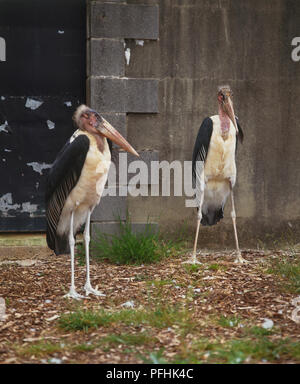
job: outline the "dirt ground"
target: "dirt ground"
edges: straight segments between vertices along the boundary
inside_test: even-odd
[[[68,292],[70,277],[70,263],[68,257],[57,257],[45,248],[33,247],[30,252],[26,251],[26,258],[19,257],[22,253],[16,255],[13,261],[7,262],[9,250],[2,249],[0,267],[0,296],[6,301],[6,315],[4,320],[0,322],[0,362],[5,363],[140,363],[147,361],[141,356],[152,356],[152,360],[162,355],[166,361],[172,362],[177,356],[187,356],[189,350],[200,340],[208,340],[222,344],[234,339],[243,340],[245,328],[260,327],[266,319],[272,320],[274,325],[271,339],[276,341],[287,338],[298,344],[300,327],[291,318],[291,313],[295,308],[290,301],[298,295],[284,291],[278,281],[278,276],[265,272],[265,267],[272,258],[280,256],[280,252],[256,251],[244,251],[243,256],[251,263],[240,265],[233,263],[234,256],[228,252],[211,252],[203,253],[198,257],[203,264],[198,267],[188,267],[181,263],[187,256],[169,257],[157,264],[141,266],[120,266],[92,261],[91,270],[92,285],[105,293],[105,297],[92,297],[79,301],[70,300],[62,296]],[[72,331],[59,327],[59,316],[77,310],[94,310],[120,311],[127,306],[137,310],[157,307],[173,305],[185,309],[189,315],[189,326],[181,326],[176,323],[156,328],[148,324],[136,324],[110,323],[104,326]],[[83,286],[85,282],[85,267],[76,264],[76,285],[78,292],[83,294]],[[128,335],[138,335],[147,332],[147,340],[132,346]],[[284,362],[300,363],[300,356],[276,356],[278,364]],[[90,347],[100,340],[106,340],[109,335],[124,335],[109,342]],[[236,326],[223,324],[220,318],[239,319]],[[204,350],[201,360],[205,362],[208,355]],[[41,343],[46,344],[46,348],[41,347]],[[268,362],[261,358],[258,362]],[[123,340],[127,334],[127,342]]]

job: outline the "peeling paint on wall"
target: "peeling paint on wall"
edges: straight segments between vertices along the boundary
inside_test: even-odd
[[[10,216],[8,212],[11,210],[20,210],[20,212],[25,213],[29,213],[31,217],[38,209],[38,205],[36,204],[32,204],[29,202],[25,202],[21,204],[13,204],[13,202],[12,193],[7,193],[0,198],[0,208],[1,214],[5,217],[12,217],[14,216]]]
[[[9,217],[8,211],[11,210],[15,210],[19,208],[20,208],[20,204],[13,204],[12,195],[11,193],[7,193],[0,198],[0,210],[2,215],[6,217]]]
[[[32,167],[34,171],[40,173],[38,174],[42,175],[44,169],[47,169],[52,167],[52,164],[41,163],[35,162],[30,162],[32,163],[27,163],[27,165]]]
[[[55,128],[55,123],[50,120],[47,120],[47,125],[50,130]]]
[[[1,125],[0,126],[0,133],[2,131],[8,133],[7,129],[5,129],[9,126],[7,121],[5,121],[5,123]]]
[[[144,46],[144,40],[135,40],[136,45],[143,46]]]
[[[34,110],[40,107],[43,103],[43,101],[35,100],[36,99],[27,98],[26,101],[25,107]]]
[[[36,204],[32,204],[29,202],[24,202],[23,204],[22,202],[22,207],[21,212],[25,212],[30,214],[31,217],[32,215],[32,213],[36,212],[38,208],[38,205]]]
[[[126,64],[129,65],[130,61],[130,48],[128,48],[125,50],[125,54]]]

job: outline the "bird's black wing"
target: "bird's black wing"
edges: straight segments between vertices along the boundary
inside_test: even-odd
[[[46,197],[47,243],[50,249],[54,250],[56,254],[65,253],[64,250],[67,249],[66,239],[60,239],[56,233],[60,217],[62,211],[66,200],[71,191],[77,183],[81,173],[89,148],[90,142],[87,136],[83,135],[80,135],[71,142],[67,142],[66,144],[59,153],[50,170],[47,177],[45,199]]]
[[[244,134],[242,129],[239,123],[239,121],[237,117],[236,116],[236,121],[238,129],[238,133],[236,137],[236,150],[237,152],[238,142],[239,140],[242,144],[244,139]]]
[[[201,161],[205,162],[207,155],[209,147],[211,137],[213,129],[213,123],[211,119],[212,118],[206,117],[208,118],[205,118],[200,127],[195,143],[193,153],[192,164],[193,186],[195,189],[196,171],[196,163],[197,161]]]
[[[244,139],[244,134],[242,129],[239,123],[239,121],[237,117],[236,116],[236,120],[238,129],[238,138],[241,142],[242,143]]]

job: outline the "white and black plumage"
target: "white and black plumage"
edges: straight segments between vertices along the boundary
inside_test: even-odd
[[[236,227],[236,217],[234,203],[233,190],[236,180],[236,164],[235,159],[238,139],[243,140],[243,133],[237,118],[235,117],[232,101],[232,92],[229,86],[223,86],[218,89],[219,114],[204,119],[201,125],[194,145],[192,169],[193,171],[193,185],[196,190],[196,197],[198,212],[197,228],[196,233],[193,253],[191,258],[187,263],[197,263],[196,254],[196,250],[200,223],[203,225],[214,225],[220,221],[223,217],[223,212],[225,204],[229,195],[231,195],[232,209],[231,216],[232,216],[237,252],[236,262],[244,262],[239,249]]]
[[[95,207],[100,201],[107,178],[111,160],[111,155],[107,138],[114,142],[127,151],[138,156],[136,152],[124,138],[102,117],[95,111],[84,105],[80,105],[74,115],[74,121],[78,128],[59,153],[51,168],[47,178],[46,195],[47,245],[57,254],[71,253],[71,288],[67,296],[77,299],[83,297],[76,292],[74,280],[74,249],[75,241],[74,237],[84,222],[85,224],[84,236],[86,257],[87,278],[85,286],[86,296],[90,293],[97,295],[103,295],[91,287],[89,272],[89,251],[90,231],[89,227],[91,214]]]

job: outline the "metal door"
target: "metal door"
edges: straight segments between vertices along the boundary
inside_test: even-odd
[[[44,185],[47,173],[58,152],[73,131],[72,115],[76,107],[85,101],[86,51],[86,19],[85,0],[1,0],[0,5],[0,231],[43,231],[45,227]]]

